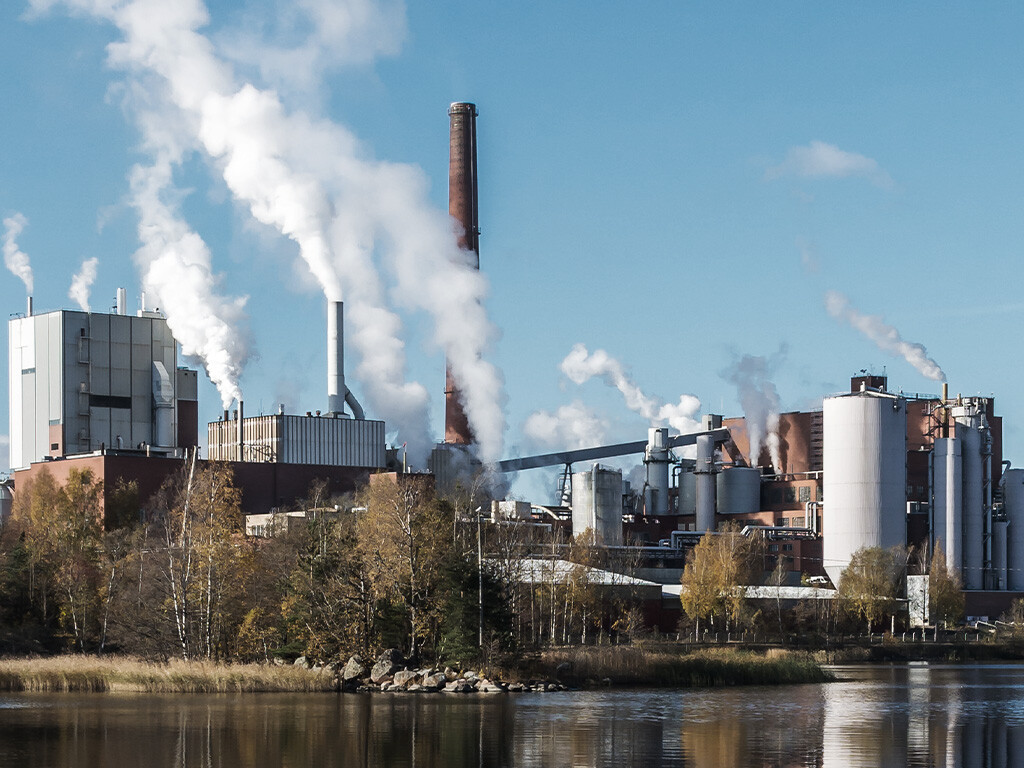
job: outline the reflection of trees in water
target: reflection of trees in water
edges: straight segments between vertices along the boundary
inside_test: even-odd
[[[8,697],[27,706],[7,708],[0,699],[0,765],[104,767],[143,764],[148,767],[229,768],[276,766],[340,765],[367,768],[388,766],[424,768],[569,765],[592,768],[751,766],[944,766],[948,768],[1008,768],[1021,763],[1024,752],[1024,667],[893,666],[844,670],[856,682],[771,688],[633,692],[627,691],[511,696],[277,694],[206,696],[31,695]]]

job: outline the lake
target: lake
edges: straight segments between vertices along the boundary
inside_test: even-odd
[[[240,768],[271,766],[434,767],[467,766],[576,766],[624,768],[652,766],[811,766],[829,768],[928,766],[995,768],[1024,765],[1024,665],[901,665],[835,667],[845,682],[820,685],[692,690],[609,690],[539,694],[260,694],[238,695],[54,694],[0,694],[0,766],[31,768],[74,766],[114,766]]]

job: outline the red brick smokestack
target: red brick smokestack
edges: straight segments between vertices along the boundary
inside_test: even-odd
[[[475,266],[479,269],[478,194],[476,144],[476,106],[471,103],[454,103],[449,107],[450,126],[449,214],[460,223],[463,231],[458,241],[460,247],[473,253]],[[459,390],[450,367],[446,368],[445,443],[471,444],[474,438],[464,411]]]

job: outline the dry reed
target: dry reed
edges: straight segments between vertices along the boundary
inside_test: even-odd
[[[64,655],[50,658],[0,659],[0,691],[60,692],[226,693],[253,692],[309,692],[332,691],[336,689],[335,674],[327,670],[310,670],[302,667],[246,664],[222,664],[213,662],[172,660],[165,663],[126,657],[97,657]]]

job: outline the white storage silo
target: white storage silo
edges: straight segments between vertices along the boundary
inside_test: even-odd
[[[956,433],[961,442],[962,462],[962,494],[963,534],[962,553],[963,581],[965,589],[978,590],[984,587],[984,547],[985,501],[984,497],[981,416],[979,408],[973,402],[952,407],[952,415],[956,423]]]
[[[868,391],[826,398],[823,404],[823,556],[825,570],[836,586],[854,552],[865,547],[888,548],[906,543],[906,402],[903,398],[885,393]]]
[[[939,438],[934,441],[932,459],[932,495],[934,515],[933,522],[933,545],[939,541],[945,554],[947,567],[951,572],[962,573],[962,504],[963,500],[962,483],[962,461],[960,440],[956,438]]]
[[[1024,591],[1024,469],[1015,468],[1006,470],[1002,477],[1004,508],[1008,522],[1007,541],[1007,549],[1008,589],[1012,591]]]
[[[744,515],[756,513],[760,510],[760,493],[761,479],[760,470],[755,467],[731,467],[723,470],[717,477],[717,510],[719,515]]]
[[[572,519],[574,536],[589,528],[593,530],[599,542],[611,546],[621,546],[623,542],[622,523],[622,502],[623,492],[622,475],[620,471],[599,466],[595,464],[590,471],[574,473],[572,477]]]

